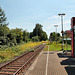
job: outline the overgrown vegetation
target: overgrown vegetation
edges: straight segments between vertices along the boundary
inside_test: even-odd
[[[56,44],[55,40],[51,45],[50,42],[48,42],[46,47],[45,47],[44,51],[48,51],[48,45],[49,47],[49,51],[61,51],[62,49],[62,44],[58,42],[57,44]],[[65,43],[64,45],[64,50],[71,50],[71,45],[67,44],[67,48]]]
[[[44,51],[48,51],[48,46],[47,44],[43,50]]]
[[[52,32],[51,34],[50,32],[49,40],[50,41],[46,44],[49,45],[49,50],[52,51],[58,51],[62,50],[62,36],[61,38],[60,33],[58,33]],[[63,49],[66,50],[71,50],[71,41],[67,41],[67,45],[65,40],[64,43]]]
[[[6,19],[7,19],[5,16],[5,14],[1,7],[0,8],[0,62],[4,62],[12,59],[16,56],[18,56],[27,51],[29,51],[34,48],[31,47],[33,47],[40,44],[41,43],[36,41],[38,41],[47,40],[47,36],[46,31],[45,33],[42,29],[42,25],[38,24],[36,24],[36,27],[32,30],[34,31],[29,33],[27,30],[20,29],[22,28],[11,29],[7,27],[9,23],[6,23]],[[34,42],[29,42],[29,41],[33,41]],[[35,33],[36,32],[38,33]]]
[[[46,31],[45,33],[42,29],[43,26],[40,24],[36,24],[35,29],[34,27],[33,32],[30,33],[30,38],[34,41],[42,41],[42,40],[46,41],[48,39],[47,36]]]
[[[35,42],[45,40],[43,41],[47,40],[47,36],[46,31],[45,33],[42,29],[42,25],[40,24],[36,24],[36,27],[32,30],[34,31],[29,33],[27,30],[20,29],[22,28],[11,29],[11,30],[7,27],[8,23],[6,23],[6,19],[7,19],[5,16],[5,14],[3,10],[2,10],[0,6],[0,48],[9,47],[11,47],[22,43],[27,42],[31,40]]]
[[[60,33],[57,33],[53,32],[51,33],[50,34],[49,39],[51,42],[60,40],[60,36],[61,38]]]
[[[26,43],[14,46],[15,47],[9,47],[5,49],[0,49],[0,62],[3,62],[8,61],[12,59],[16,56],[18,56],[27,51],[28,51],[32,50],[34,46],[41,44],[41,42],[29,42],[27,43]]]

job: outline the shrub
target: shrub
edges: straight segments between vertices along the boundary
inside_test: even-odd
[[[12,42],[10,42],[10,46],[14,46],[14,43]]]
[[[32,38],[33,43],[34,42],[38,42],[39,41],[39,37],[37,36],[33,37]]]

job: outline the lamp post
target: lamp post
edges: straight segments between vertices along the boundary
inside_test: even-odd
[[[58,25],[54,25],[55,28],[56,26],[56,45],[57,43],[57,29]]]
[[[64,34],[66,35],[66,54],[67,52],[67,32],[66,30]]]
[[[62,33],[62,51],[63,49],[64,42],[64,38],[63,27],[63,16],[67,14],[62,13],[61,15],[61,13],[57,15],[61,16],[61,21]]]

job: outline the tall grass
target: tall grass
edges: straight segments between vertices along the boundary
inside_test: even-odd
[[[13,47],[9,47],[3,50],[1,48],[0,53],[0,62],[3,62],[11,60],[16,56],[18,56],[27,51],[28,51],[33,47],[40,44],[42,42],[29,42],[27,43],[21,44]]]
[[[59,43],[58,41],[57,45],[55,41],[54,42],[50,44],[50,42],[47,43],[48,46],[49,44],[49,51],[58,51],[62,50],[62,43]],[[63,49],[66,50],[71,50],[71,45],[67,44],[67,47],[66,48],[66,44],[64,44]],[[46,49],[43,51],[47,51],[47,47]]]
[[[48,46],[47,44],[43,50],[44,51],[48,51]]]

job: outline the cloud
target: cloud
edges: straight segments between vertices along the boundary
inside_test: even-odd
[[[59,19],[59,16],[52,16],[47,18],[49,19],[47,20],[54,19]]]
[[[47,30],[51,29],[53,29],[51,28],[55,26],[53,25],[59,25],[57,24],[52,24],[50,25],[45,29],[49,29]]]
[[[46,29],[49,29],[53,27],[51,26],[58,25],[58,27],[61,27],[61,22],[57,22],[57,23],[50,24]],[[70,25],[70,20],[65,20],[67,21],[64,21],[63,25],[66,25],[67,28],[67,25]]]
[[[49,33],[54,32],[55,32],[55,28],[54,25],[58,25],[57,30],[57,32],[61,33],[61,22],[57,22],[55,21],[54,23],[50,23],[45,29],[47,31],[49,31]],[[65,30],[69,30],[71,28],[70,24],[70,20],[66,20],[65,22],[64,20],[63,27],[64,32]],[[49,34],[48,35],[49,37]]]
[[[39,16],[35,16],[30,19],[36,19],[41,18]]]
[[[45,29],[51,29],[54,24],[52,24]]]
[[[57,30],[57,32],[61,33],[61,20],[60,16],[50,16],[52,17],[47,17],[42,23],[43,26],[45,31],[46,31],[48,35],[48,37],[51,32],[55,32],[55,28],[54,25],[58,25]],[[70,21],[67,17],[66,21],[64,18],[63,21],[63,27],[64,31],[67,30],[69,30],[71,26],[70,25]]]
[[[65,22],[64,20],[64,24],[70,24],[70,20],[66,20]]]

